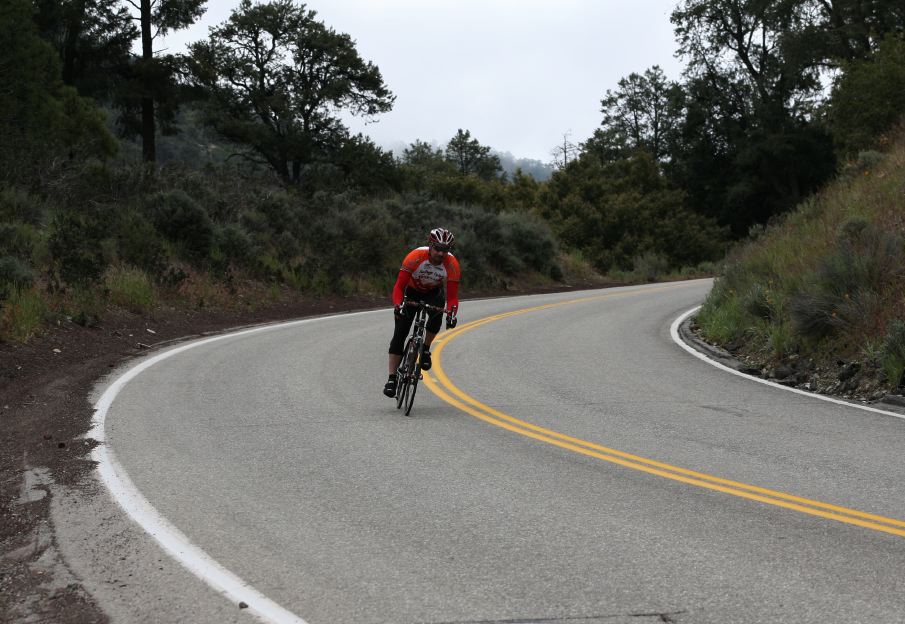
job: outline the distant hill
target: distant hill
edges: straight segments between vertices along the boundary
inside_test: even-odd
[[[503,152],[496,150],[491,151],[500,158],[501,165],[506,174],[511,177],[519,167],[524,174],[533,176],[536,181],[547,181],[552,175],[554,168],[552,164],[528,158],[518,158],[510,152]],[[410,146],[402,141],[394,141],[394,142],[379,145],[382,149],[392,152],[397,159],[402,157],[404,151]],[[446,144],[435,141],[430,141],[431,146],[435,149],[444,149]]]
[[[521,169],[524,174],[531,175],[536,181],[547,181],[552,175],[554,168],[552,164],[542,162],[538,160],[522,158],[517,158],[509,152],[494,152],[500,159],[503,169],[508,175],[512,176],[517,169]]]

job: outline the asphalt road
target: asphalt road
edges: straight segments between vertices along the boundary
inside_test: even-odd
[[[466,321],[549,304],[579,301],[497,319],[449,338],[428,381],[451,397],[450,386],[496,413],[579,440],[666,464],[665,477],[526,435],[537,430],[518,425],[513,431],[475,417],[420,385],[412,417],[406,418],[381,394],[392,322],[390,310],[322,319],[209,343],[173,356],[149,368],[123,388],[107,416],[108,443],[143,496],[193,543],[267,597],[311,623],[622,622],[905,622],[905,537],[670,478],[678,468],[881,516],[905,520],[905,421],[772,389],[720,371],[682,351],[670,338],[669,326],[678,315],[701,302],[711,283],[695,282],[462,303],[461,318]]]

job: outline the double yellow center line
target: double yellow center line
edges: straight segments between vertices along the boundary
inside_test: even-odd
[[[890,518],[718,477],[631,454],[557,432],[513,417],[478,401],[458,388],[447,376],[442,367],[442,352],[447,345],[464,334],[487,324],[520,315],[563,306],[596,301],[634,294],[645,294],[675,287],[666,286],[634,291],[621,291],[603,295],[570,300],[508,312],[483,318],[441,335],[434,343],[432,353],[433,366],[430,374],[424,376],[428,388],[447,403],[487,423],[530,438],[584,455],[668,479],[828,519],[900,536],[905,536],[905,521]]]

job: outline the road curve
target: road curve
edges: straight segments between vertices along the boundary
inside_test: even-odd
[[[107,413],[106,441],[143,497],[198,548],[273,601],[310,622],[692,622],[896,622],[903,614],[905,538],[653,474],[523,435],[472,416],[421,386],[411,419],[403,417],[381,393],[391,322],[389,311],[330,318],[228,338],[191,348],[150,367],[124,386]],[[905,421],[788,393],[725,374],[674,345],[668,332],[673,319],[702,300],[711,283],[693,282],[462,303],[462,319],[469,320],[567,302],[497,319],[449,338],[427,383],[443,391],[442,375],[463,394],[518,421],[605,448],[717,478],[887,518],[905,519],[903,449]]]

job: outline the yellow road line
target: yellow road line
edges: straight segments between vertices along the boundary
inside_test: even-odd
[[[434,342],[432,371],[424,377],[428,388],[447,403],[483,421],[524,436],[581,454],[672,480],[829,519],[905,537],[905,521],[899,520],[717,477],[631,454],[567,435],[515,418],[478,401],[455,386],[442,369],[442,350],[451,342],[463,334],[495,321],[527,313],[568,305],[602,300],[621,296],[643,294],[678,287],[665,286],[636,291],[618,292],[532,307],[483,318],[446,333]]]

